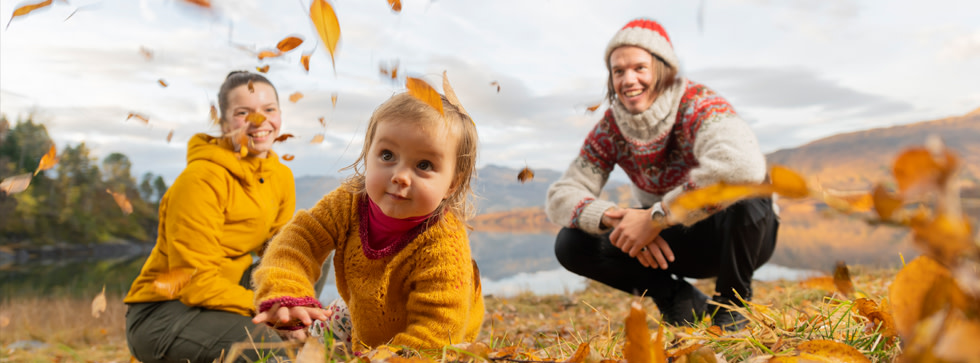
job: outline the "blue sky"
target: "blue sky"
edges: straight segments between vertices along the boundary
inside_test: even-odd
[[[642,16],[658,20],[666,27],[680,60],[682,75],[711,87],[727,98],[755,131],[765,152],[796,146],[831,134],[962,115],[980,106],[980,3],[971,0],[891,1],[798,0],[610,1],[570,0],[404,1],[402,13],[391,12],[385,0],[333,0],[342,31],[335,73],[308,17],[309,1],[213,0],[214,8],[206,12],[179,0],[70,0],[13,20],[8,29],[0,29],[0,111],[13,121],[32,112],[45,125],[60,149],[84,141],[99,159],[112,152],[124,152],[132,160],[136,177],[149,170],[171,182],[185,165],[186,141],[196,132],[218,133],[208,122],[208,108],[228,71],[270,64],[268,76],[279,90],[283,108],[283,131],[298,136],[276,147],[278,152],[297,156],[288,164],[297,176],[333,174],[356,158],[370,112],[403,86],[380,77],[378,64],[397,60],[402,74],[423,77],[439,88],[442,70],[447,70],[461,101],[480,127],[481,151],[479,165],[564,169],[601,113],[589,114],[584,108],[603,99],[606,73],[602,57],[608,39],[630,19]],[[303,45],[282,57],[260,61],[254,55],[292,34],[306,39]],[[0,19],[5,27],[14,9],[29,2],[0,2]],[[315,49],[309,74],[298,65],[301,54]],[[149,126],[125,118],[131,111],[149,116]],[[286,100],[296,90],[306,95],[296,104]],[[309,144],[316,133],[326,133],[324,143]],[[139,53],[142,46],[154,52],[149,61]],[[337,107],[331,107],[330,95],[338,93]],[[173,129],[175,138],[168,143],[165,136]],[[157,84],[158,78],[169,83],[166,89]],[[500,82],[500,93],[489,83]],[[326,118],[325,129],[316,119]]]

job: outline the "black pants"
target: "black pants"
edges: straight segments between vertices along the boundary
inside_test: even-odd
[[[669,300],[680,282],[674,278],[699,278],[717,277],[716,288],[717,295],[734,300],[734,291],[747,300],[752,297],[751,282],[754,271],[770,259],[774,251],[779,222],[772,208],[771,199],[760,198],[741,201],[689,227],[677,225],[664,230],[660,233],[675,255],[675,261],[670,263],[667,270],[645,267],[635,258],[630,256],[611,244],[608,233],[599,236],[586,233],[578,229],[562,228],[556,239],[555,251],[558,261],[569,271],[603,283],[620,290],[637,295],[645,294],[656,300]]]

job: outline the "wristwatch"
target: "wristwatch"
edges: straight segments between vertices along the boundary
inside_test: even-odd
[[[656,202],[651,209],[651,220],[655,222],[659,223],[666,226],[666,214],[664,210],[661,202]]]

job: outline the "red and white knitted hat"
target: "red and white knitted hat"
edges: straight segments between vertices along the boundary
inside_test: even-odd
[[[608,68],[611,53],[618,47],[630,45],[639,47],[645,49],[661,58],[669,65],[675,69],[679,69],[679,63],[672,46],[670,39],[662,26],[655,21],[643,18],[639,18],[631,21],[615,34],[608,44],[605,54],[606,63]]]

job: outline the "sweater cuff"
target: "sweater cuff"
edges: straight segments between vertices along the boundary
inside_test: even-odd
[[[259,306],[259,313],[264,312],[268,310],[278,303],[282,307],[309,306],[314,306],[322,309],[321,303],[317,299],[308,296],[306,297],[298,298],[287,296],[277,298],[263,301]]]
[[[610,208],[614,207],[617,205],[611,201],[603,200],[594,200],[593,202],[586,206],[578,217],[578,227],[583,231],[592,234],[600,234],[609,230],[609,228],[602,228],[601,224],[603,213]]]

